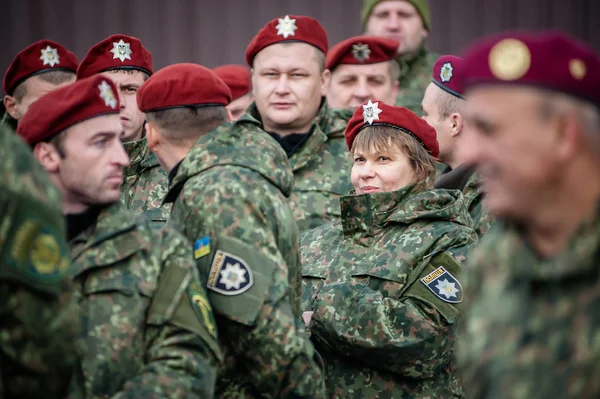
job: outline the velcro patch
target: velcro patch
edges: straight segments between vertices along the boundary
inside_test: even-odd
[[[200,287],[196,281],[193,281],[188,288],[187,291],[192,303],[192,305],[197,316],[202,320],[208,331],[213,338],[217,337],[216,328],[216,323],[213,314],[212,308],[206,297],[204,291]]]
[[[210,253],[210,238],[211,237],[207,236],[206,237],[199,239],[195,241],[193,246],[194,250],[194,259],[198,259]]]
[[[463,291],[460,283],[451,273],[441,266],[421,279],[421,282],[435,295],[442,300],[449,303],[458,303],[462,302],[463,296]]]
[[[248,264],[241,258],[225,251],[218,250],[215,255],[210,271],[207,286],[208,288],[221,294],[231,296],[240,294],[251,288],[254,283],[254,276]]]

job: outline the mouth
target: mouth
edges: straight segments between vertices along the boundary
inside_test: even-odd
[[[381,190],[377,187],[369,186],[365,186],[360,188],[361,193],[367,194],[368,193],[372,193],[380,191]]]
[[[123,179],[123,175],[121,174],[116,174],[114,175],[108,176],[107,179],[108,182],[117,182],[122,183]]]
[[[121,115],[120,120],[123,122],[128,122],[129,120],[129,118],[122,116]]]
[[[291,103],[287,103],[279,102],[277,103],[272,103],[271,106],[276,109],[288,109],[292,107],[294,105]]]

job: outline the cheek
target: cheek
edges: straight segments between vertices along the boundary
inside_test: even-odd
[[[385,191],[395,191],[411,183],[413,179],[414,175],[409,163],[399,162],[393,164],[387,165],[378,171],[378,175],[384,184],[385,188]]]

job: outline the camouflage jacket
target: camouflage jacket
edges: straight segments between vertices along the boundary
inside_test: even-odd
[[[5,133],[9,133],[9,132],[15,135],[16,135],[16,132],[18,121],[12,118],[8,113],[9,112],[5,112],[1,120],[0,121],[0,132]]]
[[[296,221],[301,232],[306,231],[339,218],[339,197],[348,193],[353,189],[350,180],[350,173],[352,162],[345,140],[344,131],[347,123],[352,113],[348,111],[329,109],[324,100],[313,125],[311,136],[305,141],[300,149],[289,158],[289,162],[292,168],[294,176],[294,185],[290,203]],[[248,113],[260,121],[260,114],[253,103],[249,108]]]
[[[293,177],[284,152],[273,138],[262,131],[257,121],[247,117],[232,124],[222,125],[214,131],[200,137],[179,166],[166,200],[174,202],[170,221],[193,243],[201,278],[208,288],[209,299],[215,310],[225,362],[219,373],[216,396],[223,398],[323,397],[324,391],[322,372],[313,358],[315,353],[301,321],[300,306],[301,273],[299,261],[299,233],[287,202],[292,189]]]
[[[595,216],[580,226],[567,245],[559,254],[548,258],[539,258],[517,228],[498,222],[484,238],[480,246],[471,255],[465,278],[465,301],[459,331],[458,362],[468,395],[472,398],[516,399],[557,398],[600,398],[600,318],[598,317],[600,300],[600,211]]]
[[[34,158],[24,142],[3,125],[0,129],[0,353],[0,397],[39,398],[57,398],[64,395],[77,359],[74,341],[79,332],[79,320],[76,301],[72,300],[68,272],[69,264],[60,196],[47,174]]]
[[[428,52],[424,45],[418,53],[399,57],[397,61],[400,67],[399,91],[396,100],[396,105],[406,107],[418,115],[422,115],[421,104],[426,89],[432,79],[432,69],[439,56]]]
[[[141,398],[166,398],[213,397],[216,367],[221,355],[216,340],[216,331],[211,308],[198,281],[191,252],[187,243],[181,235],[167,226],[153,231],[148,221],[123,208],[119,202],[101,210],[96,223],[69,241],[73,279],[78,289],[76,293],[80,304],[83,329],[82,334],[82,368],[84,397]],[[79,397],[81,387],[77,386],[72,397]]]
[[[326,384],[329,397],[344,398],[449,398],[462,392],[452,367],[454,324],[459,313],[455,305],[463,299],[459,280],[462,269],[461,262],[477,238],[470,225],[460,192],[453,190],[427,190],[413,193],[411,185],[398,191],[373,194],[344,196],[341,200],[342,220],[322,226],[303,235],[301,245],[301,257],[303,268],[303,310],[314,311],[310,325],[312,340],[324,359]]]
[[[472,166],[462,165],[453,170],[448,166],[444,169],[442,173],[435,182],[434,187],[445,189],[457,189],[462,191],[465,199],[465,204],[473,222],[473,227],[479,238],[489,230],[494,220],[493,216],[484,208],[482,202],[484,196],[480,186],[480,179]]]
[[[167,174],[160,165],[156,157],[149,149],[146,138],[145,137],[140,140],[124,143],[124,146],[130,158],[130,164],[124,169],[124,182],[121,189],[121,202],[129,209],[136,213],[144,215],[156,227],[161,227],[168,219],[170,211],[170,204],[161,205],[168,190]]]

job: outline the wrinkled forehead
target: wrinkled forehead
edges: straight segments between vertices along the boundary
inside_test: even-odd
[[[255,57],[254,62],[254,69],[257,70],[270,68],[275,69],[303,68],[306,69],[319,69],[321,60],[319,59],[325,56],[319,49],[309,44],[302,42],[285,42],[278,43],[268,46],[260,51]]]

